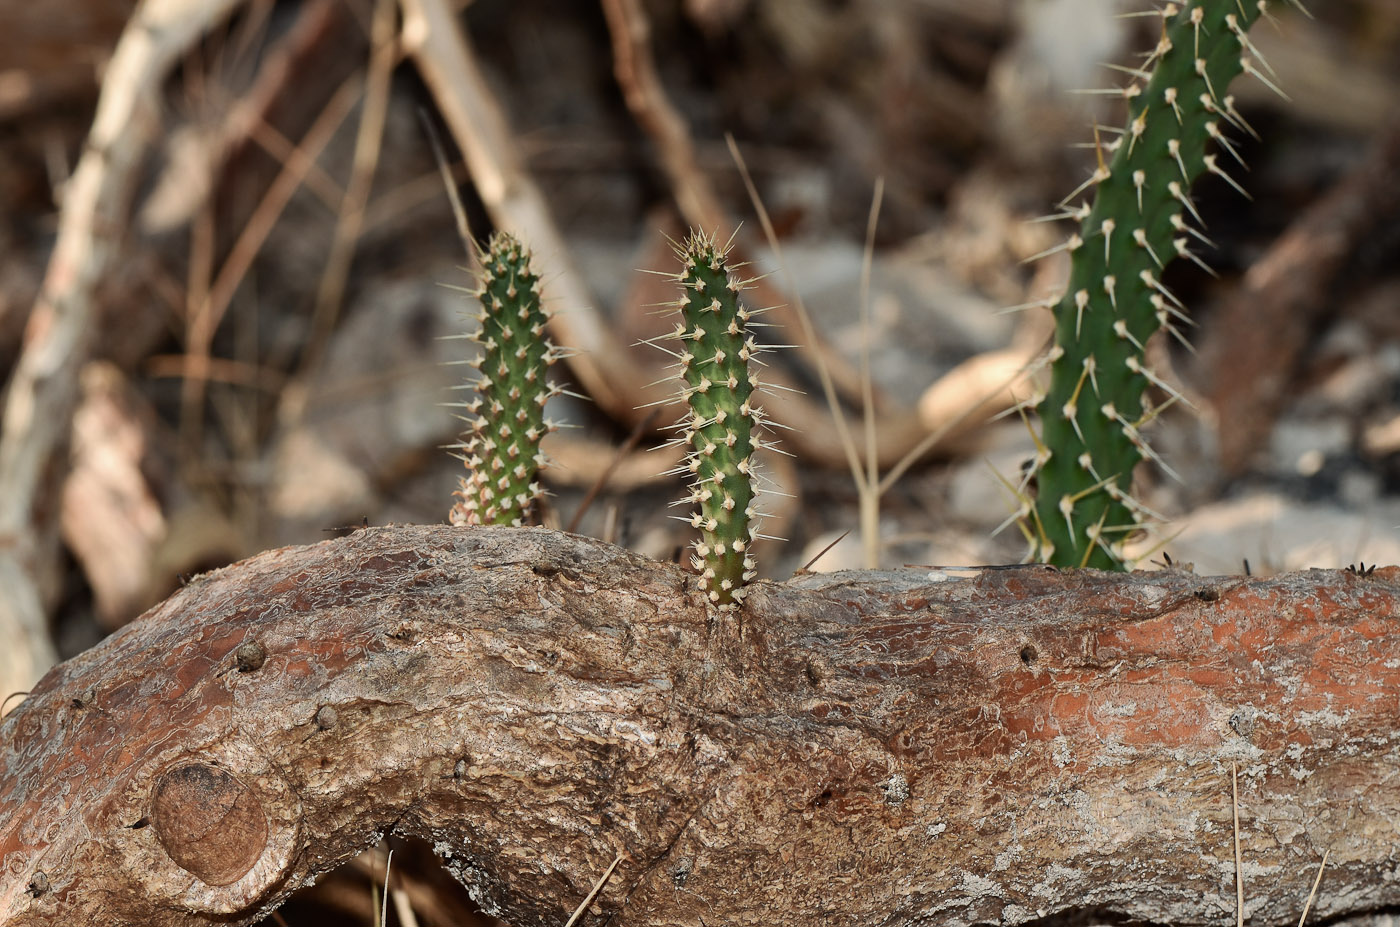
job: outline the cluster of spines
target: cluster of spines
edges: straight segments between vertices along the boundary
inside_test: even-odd
[[[677,278],[683,290],[679,305],[681,319],[673,334],[680,344],[675,352],[689,414],[676,426],[681,433],[675,442],[688,448],[687,460],[680,471],[690,476],[688,497],[683,501],[696,507],[687,520],[701,532],[692,561],[710,600],[722,608],[736,608],[745,595],[745,585],[754,578],[756,567],[751,548],[757,533],[755,450],[767,446],[757,434],[765,419],[754,398],[759,384],[749,365],[761,351],[749,329],[754,313],[739,298],[745,283],[732,278],[726,247],[718,245],[713,237],[694,232],[676,249],[683,266]]]
[[[1180,395],[1150,369],[1144,357],[1147,340],[1161,328],[1185,342],[1176,323],[1187,321],[1182,304],[1162,282],[1163,267],[1177,256],[1205,265],[1192,249],[1196,242],[1209,244],[1189,189],[1203,171],[1216,175],[1245,192],[1206,148],[1211,141],[1243,167],[1239,154],[1225,134],[1227,128],[1254,134],[1224,91],[1241,70],[1265,79],[1254,64],[1261,61],[1246,32],[1265,11],[1265,2],[1246,4],[1240,0],[1195,0],[1183,6],[1168,2],[1161,11],[1162,37],[1122,92],[1130,108],[1125,130],[1105,142],[1096,130],[1097,168],[1062,204],[1062,217],[1080,221],[1080,230],[1052,251],[1071,251],[1071,277],[1065,294],[1055,307],[1056,333],[1048,392],[1035,403],[1043,429],[1032,474],[1038,482],[1034,500],[1021,486],[1025,530],[1039,560],[1060,565],[1123,569],[1123,542],[1153,513],[1132,497],[1132,472],[1141,459],[1161,460],[1143,439],[1142,428]],[[1149,384],[1163,390],[1170,398],[1154,408],[1143,399]],[[1071,203],[1091,187],[1096,191],[1093,206]]]
[[[478,328],[472,339],[479,344],[478,377],[460,387],[475,393],[468,401],[452,404],[466,413],[459,416],[469,427],[457,448],[468,469],[454,495],[458,500],[448,516],[454,525],[521,525],[528,522],[534,503],[543,492],[536,476],[545,459],[540,449],[541,440],[557,426],[544,416],[546,402],[563,390],[547,380],[547,369],[562,356],[545,335],[547,315],[542,306],[540,278],[532,271],[528,251],[510,233],[495,232],[481,256],[482,266],[475,295],[479,301]]]

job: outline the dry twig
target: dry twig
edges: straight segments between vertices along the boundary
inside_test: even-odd
[[[302,359],[300,380],[306,381],[313,377],[341,309],[351,264],[365,221],[366,208],[379,160],[388,108],[391,76],[400,56],[396,45],[397,9],[394,0],[376,0],[371,33],[371,51],[366,81],[366,92],[355,145],[351,173],[340,208],[334,236],[317,293],[306,354]]]
[[[544,279],[546,297],[555,311],[550,323],[555,341],[578,352],[569,361],[572,374],[601,408],[620,421],[634,421],[637,405],[664,394],[645,387],[653,378],[616,339],[573,268],[568,250],[537,185],[526,171],[505,117],[486,82],[453,5],[445,0],[401,0],[404,44],[434,96],[446,124],[469,167],[478,194],[497,225],[530,243]]]
[[[721,204],[712,184],[697,162],[694,141],[685,119],[671,102],[658,75],[650,43],[651,25],[644,6],[637,0],[604,0],[603,5],[612,39],[615,75],[630,111],[655,142],[678,207],[687,224],[728,239],[737,226]],[[857,369],[815,332],[802,325],[793,302],[764,279],[754,281],[752,299],[772,309],[771,319],[782,326],[786,337],[817,365],[824,365],[837,388],[848,398],[862,399],[868,383]],[[746,259],[743,236],[736,236],[736,264]],[[795,397],[784,402],[798,404],[804,401]],[[882,408],[891,403],[882,396]]]
[[[195,310],[187,330],[182,403],[187,438],[197,434],[203,406],[204,384],[210,378],[211,350],[214,335],[236,292],[286,206],[314,166],[318,157],[349,113],[361,94],[363,75],[356,74],[343,83],[313,123],[265,193],[236,239],[213,282],[206,299]]]
[[[66,188],[57,239],[43,288],[29,320],[25,348],[11,379],[0,438],[0,589],[0,636],[7,644],[0,652],[0,690],[24,689],[55,659],[46,624],[47,578],[53,569],[57,520],[41,517],[42,508],[54,504],[62,471],[61,448],[65,445],[76,400],[78,372],[89,351],[88,334],[94,329],[96,288],[117,260],[143,158],[159,126],[159,90],[171,66],[193,41],[224,18],[238,0],[145,0],[130,20],[113,54],[85,150]]]

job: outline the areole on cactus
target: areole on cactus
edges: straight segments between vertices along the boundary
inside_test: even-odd
[[[1055,309],[1056,329],[1048,391],[1036,406],[1042,426],[1034,472],[1037,483],[1035,500],[1023,496],[1024,528],[1040,560],[1062,566],[1124,567],[1123,543],[1152,513],[1132,496],[1132,469],[1145,458],[1164,465],[1143,437],[1142,429],[1179,396],[1150,369],[1144,357],[1146,342],[1161,328],[1182,339],[1176,323],[1185,320],[1184,306],[1162,282],[1164,266],[1178,256],[1203,264],[1192,248],[1207,241],[1189,189],[1204,171],[1218,175],[1243,192],[1207,147],[1211,143],[1243,165],[1225,130],[1253,133],[1225,91],[1242,69],[1268,81],[1256,68],[1257,54],[1246,31],[1265,12],[1265,3],[1236,0],[1196,0],[1183,6],[1169,2],[1162,10],[1161,38],[1123,93],[1130,108],[1125,129],[1107,141],[1096,131],[1098,163],[1091,177],[1064,201],[1065,217],[1080,220],[1080,230],[1055,250],[1071,251],[1070,281]],[[1156,407],[1144,400],[1148,386],[1158,387],[1169,397]],[[1072,202],[1092,186],[1095,192],[1093,206]]]
[[[542,492],[536,473],[546,460],[540,450],[540,440],[557,426],[544,416],[545,404],[563,388],[549,383],[545,371],[563,355],[545,337],[547,315],[541,304],[540,278],[531,270],[529,253],[512,234],[497,231],[480,257],[482,266],[476,294],[480,302],[479,327],[473,338],[481,347],[477,379],[462,386],[476,395],[455,405],[466,410],[467,433],[458,447],[468,471],[461,479],[449,517],[454,525],[521,525],[528,522],[534,502]]]

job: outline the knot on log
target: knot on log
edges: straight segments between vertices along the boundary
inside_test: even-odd
[[[151,823],[161,845],[176,864],[210,885],[221,886],[232,884],[248,872],[262,855],[267,845],[268,831],[267,818],[255,792],[226,770],[202,762],[175,767],[159,779],[152,798]]]

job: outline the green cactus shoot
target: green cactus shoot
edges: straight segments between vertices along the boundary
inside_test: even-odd
[[[1036,463],[1037,494],[1024,527],[1039,559],[1056,565],[1124,569],[1123,543],[1152,514],[1132,496],[1132,469],[1145,458],[1164,465],[1142,436],[1143,427],[1178,397],[1147,365],[1143,347],[1160,327],[1181,338],[1176,323],[1185,319],[1183,306],[1161,280],[1165,264],[1180,256],[1202,263],[1192,249],[1207,241],[1189,190],[1202,172],[1216,174],[1244,193],[1220,160],[1242,162],[1226,133],[1251,132],[1225,89],[1243,69],[1268,82],[1256,63],[1261,61],[1246,34],[1265,6],[1233,0],[1197,0],[1182,6],[1169,2],[1162,11],[1161,39],[1123,92],[1128,101],[1128,122],[1120,135],[1097,139],[1098,165],[1090,178],[1063,203],[1067,215],[1082,222],[1079,231],[1057,249],[1072,252],[1070,282],[1055,310],[1056,332],[1048,391],[1037,407],[1043,430]],[[1155,407],[1144,399],[1148,385],[1160,387],[1170,398]],[[1092,207],[1072,202],[1089,187],[1096,189]]]
[[[534,502],[542,493],[536,474],[544,462],[539,443],[556,426],[544,417],[546,401],[563,390],[547,382],[546,371],[561,356],[544,335],[547,317],[541,305],[540,280],[530,268],[530,256],[517,239],[500,231],[493,235],[483,256],[477,296],[480,302],[479,327],[473,338],[480,346],[477,379],[461,387],[476,393],[470,400],[455,404],[466,411],[467,432],[458,448],[469,472],[461,479],[449,520],[456,525],[520,525],[528,523]]]
[[[680,303],[681,321],[675,332],[682,345],[674,354],[678,359],[689,416],[677,426],[683,433],[677,441],[690,449],[684,470],[692,477],[687,501],[697,507],[688,520],[701,534],[693,561],[710,600],[722,608],[736,608],[756,570],[750,547],[756,535],[754,451],[764,445],[755,434],[763,419],[753,400],[758,381],[750,373],[749,362],[760,350],[747,329],[753,313],[738,298],[742,285],[731,278],[725,250],[711,237],[695,233],[677,249],[684,268],[677,277],[684,291]]]

